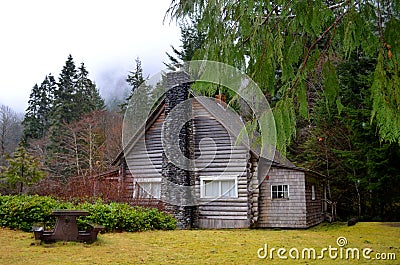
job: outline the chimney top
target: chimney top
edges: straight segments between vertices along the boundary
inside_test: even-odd
[[[183,70],[179,70],[179,71],[168,72],[166,75],[165,85],[165,89],[168,90],[171,88],[176,86],[179,85],[190,82],[190,75],[184,71]]]

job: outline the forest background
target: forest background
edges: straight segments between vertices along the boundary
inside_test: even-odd
[[[272,106],[277,128],[277,148],[297,165],[319,172],[329,181],[329,199],[337,203],[338,214],[341,219],[356,216],[364,220],[400,220],[400,163],[400,83],[399,74],[400,48],[398,28],[400,28],[400,1],[349,1],[266,1],[181,1],[173,0],[165,18],[166,24],[170,20],[180,25],[182,45],[167,52],[170,59],[165,65],[173,70],[179,62],[197,59],[215,60],[234,66],[249,75],[260,87]],[[40,182],[57,180],[51,183],[67,183],[74,177],[86,177],[112,170],[111,163],[121,149],[121,131],[123,115],[130,96],[145,79],[140,59],[135,59],[135,67],[125,77],[131,89],[129,97],[116,102],[104,102],[99,93],[94,80],[90,80],[84,62],[77,66],[70,54],[57,78],[51,74],[45,76],[42,83],[33,85],[27,110],[22,115],[4,105],[0,107],[0,157],[2,193],[42,193]],[[251,133],[259,129],[251,114],[244,111],[240,99],[225,87],[203,86],[198,90],[205,95],[225,94],[229,104],[243,114],[247,128]]]

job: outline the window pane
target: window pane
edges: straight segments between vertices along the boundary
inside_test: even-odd
[[[235,181],[236,180],[222,180],[221,183],[221,192],[222,197],[234,197],[236,196]]]
[[[150,198],[149,193],[150,188],[150,184],[148,183],[138,183],[138,184],[140,188],[140,193],[139,197],[142,198]]]
[[[136,183],[137,186],[136,187],[134,190],[134,197],[143,198],[147,198],[145,199],[152,198],[160,198],[161,192],[161,183],[157,182],[143,182],[139,183]]]
[[[283,189],[282,198],[288,198],[289,197],[288,194],[288,185],[282,185],[282,191]]]
[[[160,198],[161,192],[161,183],[153,182],[155,183],[151,183],[151,189],[150,187],[151,195],[155,198]]]
[[[271,189],[271,191],[272,199],[281,198],[289,198],[288,193],[288,185],[273,185]]]
[[[220,197],[236,197],[237,195],[237,188],[235,179],[209,180],[211,179],[207,180],[202,180],[201,184],[202,184],[203,191],[202,196],[207,197],[217,198]]]
[[[204,196],[207,197],[218,197],[219,195],[219,183],[218,181],[206,180],[202,183],[204,183]]]
[[[277,188],[279,188],[275,185],[272,186],[272,192],[271,190],[272,196],[273,199],[277,198]]]
[[[311,187],[311,199],[314,200],[315,200],[315,187],[313,184]]]

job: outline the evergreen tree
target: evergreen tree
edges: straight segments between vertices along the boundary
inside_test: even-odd
[[[187,62],[191,60],[195,55],[195,53],[199,51],[203,46],[205,40],[206,34],[198,28],[198,18],[194,18],[180,24],[181,36],[181,41],[182,43],[181,50],[176,49],[175,47],[171,45],[172,50],[173,54],[166,53],[171,63],[163,63],[172,70],[175,70],[177,65],[181,64],[183,62]]]
[[[142,64],[139,58],[135,58],[135,69],[132,71],[130,71],[127,77],[126,82],[131,86],[131,90],[130,95],[126,98],[125,102],[120,105],[121,111],[125,112],[131,99],[134,94],[136,90],[141,84],[145,82],[146,79],[143,76],[143,70],[141,64]],[[146,104],[147,100],[147,98],[143,97],[145,95],[142,95],[143,99],[145,103],[143,104]]]
[[[400,112],[398,111],[400,103],[400,81],[398,67],[400,60],[400,46],[398,45],[400,21],[400,1],[327,1],[323,0],[313,1],[202,1],[198,0],[182,1],[173,0],[167,13],[179,21],[184,21],[191,17],[198,17],[198,29],[205,33],[205,43],[194,59],[205,59],[223,62],[245,71],[259,86],[268,97],[278,99],[274,111],[276,123],[284,126],[277,127],[278,149],[283,150],[295,133],[296,118],[293,114],[296,109],[303,117],[308,118],[307,110],[311,107],[307,99],[310,87],[307,83],[319,82],[319,75],[323,83],[322,90],[330,105],[336,105],[338,111],[341,107],[338,80],[336,65],[339,60],[347,60],[354,50],[360,50],[368,57],[376,58],[373,81],[369,89],[373,98],[371,118],[376,119],[380,139],[400,143]]]
[[[28,107],[25,114],[24,121],[23,119],[24,131],[23,136],[25,140],[29,139],[30,138],[39,138],[40,135],[42,135],[42,130],[40,122],[38,118],[38,102],[40,99],[40,93],[39,88],[37,84],[36,83],[32,89],[28,103]]]
[[[351,144],[351,148],[342,149],[334,148],[335,152],[346,170],[344,175],[348,181],[349,187],[353,188],[354,200],[354,208],[358,208],[358,214],[379,220],[398,220],[400,217],[400,197],[396,188],[400,186],[400,166],[398,162],[400,159],[400,146],[397,142],[382,141],[376,134],[378,126],[375,120],[371,121],[370,114],[373,108],[373,100],[369,88],[373,80],[375,61],[364,57],[360,54],[354,53],[348,62],[341,64],[338,68],[339,78],[341,86],[341,94],[344,108],[341,115],[336,118],[349,129],[349,140]]]
[[[70,54],[60,74],[58,82],[57,83],[52,75],[47,76],[39,88],[36,84],[32,91],[29,102],[29,106],[25,115],[24,124],[24,130],[25,139],[29,145],[30,150],[38,154],[47,170],[52,173],[52,176],[67,177],[73,174],[81,174],[80,167],[76,167],[72,168],[71,165],[76,165],[73,158],[76,160],[80,151],[78,149],[81,145],[78,141],[76,130],[71,130],[77,122],[85,116],[97,110],[102,110],[104,107],[104,102],[99,93],[93,81],[89,79],[89,74],[84,64],[77,69],[71,55]]]
[[[80,107],[80,103],[76,101],[76,93],[77,71],[75,64],[71,55],[69,55],[65,65],[62,70],[57,84],[57,88],[54,93],[54,104],[52,108],[51,118],[52,120],[52,125],[56,126],[62,123],[69,123],[75,120],[79,115],[76,114],[78,104]]]
[[[376,134],[377,126],[375,121],[371,122],[370,115],[372,108],[372,100],[369,88],[373,81],[374,69],[376,61],[366,57],[361,53],[353,53],[348,62],[341,63],[338,67],[339,81],[342,107],[339,115],[333,105],[327,109],[327,98],[321,95],[316,101],[311,116],[314,126],[301,128],[298,133],[305,136],[298,137],[298,146],[291,146],[292,159],[306,167],[325,174],[331,182],[333,200],[338,202],[338,213],[343,219],[352,216],[358,216],[371,220],[371,218],[382,220],[396,220],[400,218],[399,196],[396,190],[400,184],[399,165],[396,161],[400,160],[400,147],[398,143],[391,143],[387,141],[381,141]]]
[[[76,101],[77,103],[76,114],[80,116],[91,112],[95,110],[99,110],[104,109],[105,106],[104,101],[101,97],[97,88],[95,84],[90,80],[88,76],[89,72],[85,69],[84,63],[82,63],[78,70],[76,84]]]
[[[14,156],[7,159],[8,163],[8,166],[4,168],[4,171],[1,175],[3,182],[7,184],[12,188],[17,188],[19,193],[23,193],[23,187],[32,185],[41,179],[45,176],[43,172],[39,169],[39,164],[32,155],[31,157],[21,143],[21,145],[14,151]]]
[[[49,128],[50,124],[50,112],[54,101],[53,95],[56,88],[56,83],[54,78],[51,74],[47,75],[39,88],[36,84],[33,88],[28,103],[28,107],[26,111],[23,123],[24,127],[24,141],[29,141],[29,139],[38,139],[43,137],[47,132]]]
[[[69,55],[65,65],[61,71],[56,90],[54,92],[54,100],[50,115],[50,121],[51,125],[49,131],[49,143],[47,147],[49,156],[46,161],[47,166],[54,176],[64,175],[64,170],[60,162],[60,155],[67,153],[68,148],[64,143],[63,138],[67,137],[67,133],[63,127],[66,124],[72,123],[77,117],[76,110],[77,112],[76,91],[75,86],[77,78],[77,72],[75,64],[71,55]]]

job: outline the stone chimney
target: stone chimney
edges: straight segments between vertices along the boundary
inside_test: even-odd
[[[197,226],[197,207],[193,206],[189,202],[194,202],[194,174],[191,165],[186,163],[183,168],[172,163],[166,153],[169,152],[167,145],[176,143],[177,137],[179,142],[180,154],[172,154],[175,155],[183,155],[189,160],[194,159],[194,143],[193,134],[192,105],[188,104],[174,112],[173,120],[170,122],[164,121],[164,142],[162,171],[161,198],[166,204],[166,210],[172,213],[177,220],[177,227],[180,229],[187,229]],[[175,107],[189,99],[190,79],[188,74],[183,71],[168,72],[164,81],[166,91],[165,98],[165,108],[164,113],[166,118]],[[187,121],[184,125],[179,121]],[[177,135],[176,131],[179,131],[179,135]]]

